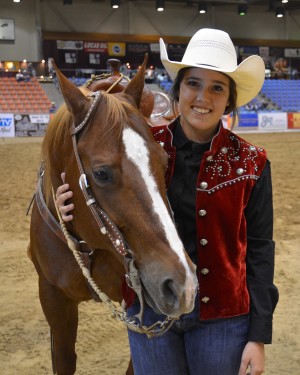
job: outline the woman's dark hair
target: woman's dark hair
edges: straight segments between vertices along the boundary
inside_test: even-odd
[[[170,91],[169,95],[171,102],[173,111],[175,115],[178,115],[178,107],[179,95],[180,85],[182,81],[187,70],[192,69],[188,67],[180,69],[174,81]],[[222,74],[226,75],[229,79],[229,105],[225,109],[224,116],[232,112],[232,128],[235,123],[238,114],[237,101],[237,93],[235,81],[224,73]]]

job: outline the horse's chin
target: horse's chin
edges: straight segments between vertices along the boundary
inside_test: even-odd
[[[155,304],[153,300],[147,292],[144,292],[144,297],[146,301],[147,304],[153,309],[155,313],[160,314],[165,314],[164,312],[160,310],[156,304]]]

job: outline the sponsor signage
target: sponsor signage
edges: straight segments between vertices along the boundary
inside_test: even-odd
[[[238,126],[241,127],[257,127],[258,125],[258,117],[256,113],[241,113],[239,116],[239,122]]]
[[[143,43],[127,43],[127,53],[145,53],[149,52],[149,44]]]
[[[288,113],[288,129],[296,129],[300,130],[300,113]]]
[[[114,43],[110,42],[108,44],[108,52],[109,56],[125,56],[126,44],[122,42],[118,43]]]
[[[15,135],[14,121],[14,117],[13,114],[1,113],[0,114],[0,137],[14,137]]]
[[[85,41],[83,45],[83,48],[84,52],[94,52],[103,53],[107,53],[108,50],[107,43],[98,41]]]
[[[300,49],[285,48],[284,51],[284,56],[288,58],[300,58]]]
[[[57,40],[57,49],[68,50],[82,50],[83,48],[83,41],[73,41]]]
[[[17,114],[14,116],[15,130],[15,135],[20,137],[29,136],[44,136],[50,119],[50,115],[46,114],[30,114],[32,115],[26,114]]]
[[[154,53],[160,53],[160,47],[159,43],[151,43],[150,46],[150,51]]]
[[[259,130],[264,131],[269,131],[286,130],[287,128],[287,113],[283,112],[271,112],[269,113],[259,113],[258,116],[258,125]]]

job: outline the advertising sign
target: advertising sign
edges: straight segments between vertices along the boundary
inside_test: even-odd
[[[14,116],[15,128],[15,135],[18,136],[44,136],[46,130],[50,119],[50,115],[46,114],[36,114],[32,115],[26,114],[17,114]]]
[[[288,113],[288,129],[295,129],[300,130],[300,113]]]
[[[258,123],[258,118],[257,113],[241,113],[239,116],[239,127],[256,127],[257,129]]]
[[[68,50],[82,50],[83,48],[83,41],[75,41],[57,40],[57,49]]]
[[[94,41],[85,41],[83,45],[84,52],[90,53],[89,52],[107,53],[107,44],[106,42]]]
[[[14,137],[15,135],[14,121],[14,117],[13,114],[1,113],[0,114],[0,137]]]
[[[259,130],[264,131],[271,131],[286,130],[287,128],[287,113],[283,112],[271,112],[269,113],[259,113],[258,116],[258,120]]]
[[[115,43],[109,42],[108,45],[108,52],[109,56],[125,56],[126,46],[126,44],[122,42],[118,43],[117,42]]]

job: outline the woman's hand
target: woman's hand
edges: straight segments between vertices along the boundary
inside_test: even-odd
[[[242,356],[240,369],[238,375],[247,375],[245,374],[254,375],[261,375],[264,371],[265,357],[264,344],[259,342],[248,342],[245,347]],[[250,372],[247,373],[248,366],[250,366]]]
[[[69,190],[69,184],[65,183],[65,172],[61,173],[61,175],[63,183],[63,185],[59,186],[56,192],[56,204],[61,215],[63,220],[67,222],[72,220],[73,219],[73,215],[69,213],[74,209],[74,204],[72,203],[65,205],[65,202],[73,196],[73,192]]]

